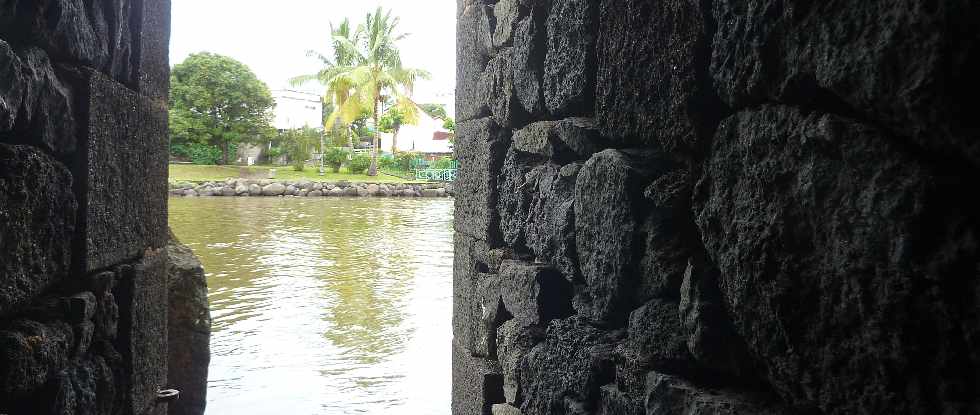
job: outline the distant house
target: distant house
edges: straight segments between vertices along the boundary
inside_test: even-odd
[[[417,152],[434,155],[452,154],[453,148],[450,139],[451,134],[443,127],[444,121],[430,116],[418,107],[418,123],[414,125],[406,124],[400,127],[397,138],[397,150],[403,152]],[[381,133],[381,151],[392,153],[393,133]]]
[[[293,90],[274,90],[272,94],[276,104],[274,112],[275,117],[273,124],[276,129],[281,130],[295,129],[307,127],[312,128],[322,128],[322,102],[319,94]]]
[[[322,102],[320,96],[315,93],[293,90],[272,90],[272,95],[275,102],[273,127],[280,131],[304,128],[322,129]],[[258,145],[252,145],[248,144],[239,146],[237,162],[250,165],[258,161],[263,152],[272,148],[272,141]]]

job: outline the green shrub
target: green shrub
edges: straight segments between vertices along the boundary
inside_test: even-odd
[[[412,162],[417,159],[421,157],[419,153],[415,152],[402,152],[397,155],[395,159],[396,163],[396,168],[405,171],[410,171],[412,167]]]
[[[199,143],[187,143],[185,144],[170,144],[170,154],[177,158],[190,161],[191,163],[208,165],[221,163],[221,150],[217,147]],[[232,146],[228,151],[234,154],[237,146]]]
[[[390,155],[383,155],[379,157],[378,164],[380,169],[396,169],[398,168],[396,159]]]
[[[332,168],[334,173],[338,173],[341,167],[348,159],[348,150],[338,147],[333,147],[328,149],[327,149],[324,155],[324,164]]]
[[[351,174],[363,174],[367,171],[370,166],[370,161],[371,159],[369,155],[362,153],[360,154],[355,154],[348,164],[348,167]]]
[[[450,169],[455,167],[455,160],[449,157],[443,157],[431,163],[430,167],[434,169]]]

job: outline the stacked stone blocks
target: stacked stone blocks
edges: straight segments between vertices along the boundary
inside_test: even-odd
[[[0,265],[0,414],[162,414],[168,408],[156,400],[157,390],[166,386],[166,252],[166,176],[169,15],[169,2],[146,0],[59,0],[29,1],[13,0],[0,3]]]
[[[979,130],[964,109],[979,86],[970,74],[980,69],[980,36],[964,29],[980,19],[980,7],[968,1],[871,2],[770,0],[655,1],[651,0],[457,0],[457,156],[468,169],[458,179],[454,280],[453,414],[738,414],[971,413],[980,411],[980,357],[976,353],[980,299],[980,205],[963,195],[977,189]]]

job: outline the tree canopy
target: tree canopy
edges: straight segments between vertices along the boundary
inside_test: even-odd
[[[171,73],[170,112],[170,134],[173,142],[183,144],[203,144],[220,148],[223,163],[228,164],[231,150],[236,144],[255,142],[274,133],[271,124],[274,101],[268,87],[245,65],[229,57],[205,52],[190,55],[184,62],[175,66]]]
[[[327,120],[328,126],[338,119],[347,125],[365,110],[369,110],[375,126],[379,125],[381,113],[380,105],[387,99],[391,99],[408,121],[414,118],[417,106],[410,100],[416,79],[426,79],[430,76],[426,71],[403,67],[396,43],[408,35],[396,33],[399,19],[378,7],[375,13],[368,13],[355,32],[351,33],[349,21],[345,19],[337,28],[331,25],[334,60],[329,59],[325,55],[312,51],[307,54],[318,58],[324,65],[318,73],[299,76],[291,80],[295,86],[311,81],[316,81],[324,85],[335,107],[334,113]],[[375,127],[371,163],[369,174],[374,175],[377,171],[377,153],[380,140],[380,129]]]

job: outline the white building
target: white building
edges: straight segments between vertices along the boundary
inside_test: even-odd
[[[447,154],[453,152],[452,145],[449,140],[449,132],[443,127],[444,121],[430,116],[418,107],[418,123],[414,125],[410,124],[405,124],[400,127],[397,138],[397,149],[402,152],[418,152],[430,154]],[[381,151],[392,153],[393,133],[381,133]]]
[[[314,93],[292,90],[274,90],[272,94],[276,104],[274,112],[274,119],[273,126],[279,130],[297,129],[306,127],[313,128],[322,128],[322,104],[320,96]]]

